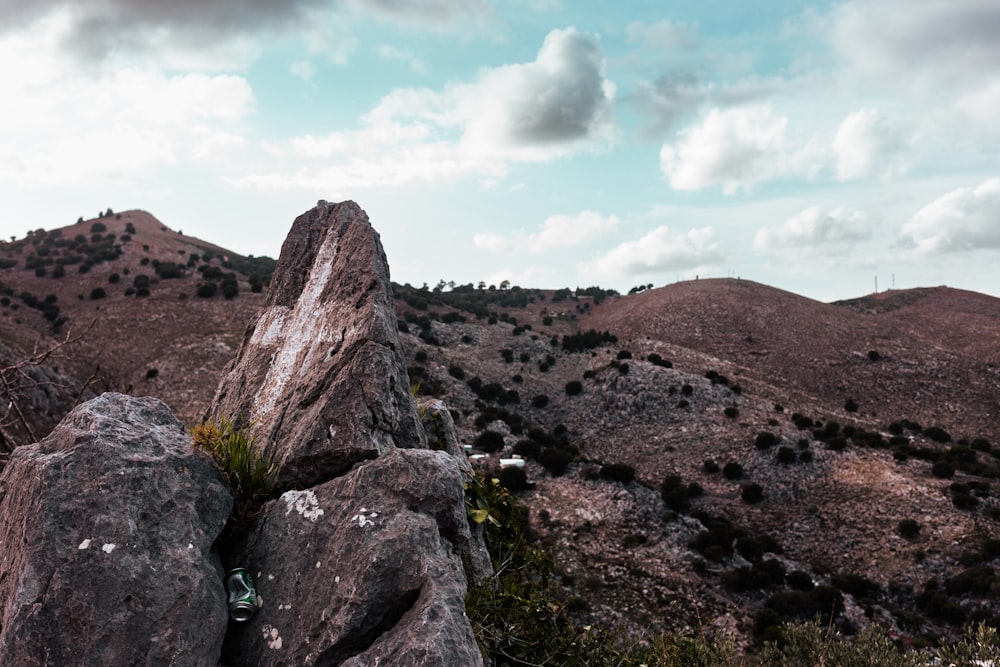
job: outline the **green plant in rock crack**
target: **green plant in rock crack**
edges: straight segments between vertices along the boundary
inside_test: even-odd
[[[209,453],[223,474],[234,498],[234,506],[230,521],[235,529],[244,529],[259,514],[264,503],[278,492],[277,475],[279,467],[274,455],[255,451],[253,438],[226,418],[220,418],[216,422],[206,421],[192,428],[193,446]]]

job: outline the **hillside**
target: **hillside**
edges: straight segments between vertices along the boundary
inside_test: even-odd
[[[177,415],[189,425],[201,417],[214,391],[220,373],[238,344],[244,324],[262,303],[261,288],[273,269],[273,260],[241,257],[224,249],[171,230],[144,211],[127,211],[48,231],[38,230],[23,239],[0,244],[0,291],[0,337],[19,355],[28,355],[33,349],[44,350],[67,338],[75,341],[47,360],[48,365],[64,369],[94,390],[163,396]],[[231,299],[224,296],[227,280],[237,292]]]
[[[531,528],[557,557],[558,581],[568,606],[579,619],[641,634],[684,628],[735,631],[747,645],[779,620],[834,614],[845,631],[875,621],[902,637],[954,636],[968,619],[1000,619],[997,601],[1000,509],[996,487],[1000,471],[999,299],[942,287],[886,293],[837,304],[825,304],[746,280],[698,280],[621,296],[529,289],[478,289],[470,285],[432,290],[395,285],[397,316],[410,378],[419,393],[444,399],[462,436],[491,468],[499,456],[524,455],[527,480],[507,470],[502,475],[531,509]],[[146,212],[130,211],[0,244],[0,276],[9,302],[0,301],[0,333],[15,359],[60,341],[69,332],[82,337],[45,361],[99,392],[108,389],[159,396],[190,426],[201,417],[248,321],[264,301],[251,285],[265,283],[263,258],[244,258],[166,228]],[[227,273],[238,292],[228,300],[220,292]],[[214,296],[198,297],[200,286],[219,284]],[[64,275],[53,277],[61,258]]]

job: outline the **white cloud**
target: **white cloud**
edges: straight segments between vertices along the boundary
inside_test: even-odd
[[[753,248],[774,252],[789,250],[801,251],[820,250],[824,252],[840,252],[863,240],[870,238],[872,234],[868,216],[860,211],[842,207],[826,210],[818,206],[812,206],[789,218],[782,225],[759,229],[754,237]]]
[[[425,89],[398,89],[385,96],[363,119],[364,126],[358,130],[336,132],[320,137],[307,135],[269,146],[276,154],[323,162],[302,164],[295,172],[259,174],[235,180],[246,187],[325,187],[356,188],[449,181],[469,176],[492,180],[505,176],[508,162],[541,162],[604,146],[615,139],[618,131],[611,117],[612,84],[603,77],[603,59],[597,37],[570,29],[552,31],[545,39],[535,61],[483,70],[474,82],[452,85],[441,91]]]
[[[289,70],[291,74],[301,79],[307,83],[312,84],[316,72],[316,68],[314,64],[308,61],[295,61],[290,65]]]
[[[667,73],[659,77],[654,81],[640,81],[629,99],[650,121],[643,133],[653,136],[661,135],[671,130],[679,120],[696,109],[707,99],[709,87],[701,82],[692,74],[684,73]]]
[[[660,226],[636,241],[624,242],[595,260],[582,263],[579,268],[582,273],[602,278],[615,279],[644,275],[653,275],[669,271],[691,270],[717,265],[724,259],[716,241],[711,227],[692,229],[685,233],[672,232],[667,226]]]
[[[748,190],[755,184],[772,178],[783,169],[786,148],[785,131],[788,119],[775,113],[770,106],[759,105],[722,110],[714,108],[705,115],[700,123],[679,133],[679,141],[672,145],[664,145],[660,153],[661,170],[668,178],[672,188],[679,190],[699,190],[720,184],[726,194],[733,194],[741,190]]]
[[[211,157],[211,151],[240,146],[239,124],[255,107],[254,95],[246,80],[240,76],[192,73],[171,75],[108,63],[97,69],[77,62],[58,48],[69,32],[65,17],[53,16],[29,35],[11,35],[0,40],[0,61],[18,64],[5,70],[2,83],[7,104],[0,105],[0,177],[21,187],[85,182],[90,178],[117,178],[134,175],[149,167],[173,163],[190,156]]]
[[[619,219],[615,215],[605,216],[593,211],[585,210],[573,216],[558,214],[550,216],[543,222],[539,231],[531,234],[522,233],[507,237],[491,232],[474,234],[473,243],[478,248],[491,251],[527,251],[533,253],[540,253],[548,250],[583,245],[614,231],[621,225]]]
[[[940,197],[918,211],[902,228],[902,239],[905,244],[915,248],[918,253],[941,253],[969,251],[980,249],[1000,249],[1000,178],[993,178],[974,188],[959,188]]]
[[[397,48],[390,45],[384,45],[379,46],[378,51],[379,56],[386,60],[403,63],[415,73],[423,75],[429,71],[428,64],[418,57],[411,51]]]
[[[885,117],[875,110],[866,109],[853,112],[842,121],[838,128],[832,144],[836,162],[835,170],[837,179],[842,181],[863,178],[875,175],[889,177],[906,170],[906,163],[902,155],[906,142],[900,131],[893,127]]]
[[[831,40],[840,57],[858,71],[891,88],[915,86],[928,92],[956,86],[980,86],[985,73],[1000,71],[1000,41],[997,37],[1000,20],[1000,5],[992,0],[909,0],[904,6],[882,0],[856,0],[838,5],[832,13]]]
[[[495,252],[509,250],[510,246],[506,238],[502,235],[490,232],[485,232],[481,233],[476,233],[473,237],[473,245],[477,248],[484,250]]]
[[[440,31],[467,29],[483,31],[495,25],[497,18],[491,4],[486,0],[350,0],[350,3],[357,11],[381,16],[397,22],[421,25]]]
[[[626,29],[626,36],[628,40],[639,44],[644,48],[662,50],[686,49],[695,46],[697,42],[697,30],[686,23],[676,23],[666,19],[652,24],[637,22],[631,22]]]
[[[549,249],[582,245],[607,234],[617,229],[620,223],[616,216],[612,215],[606,217],[592,211],[583,211],[574,216],[560,214],[551,216],[544,221],[541,231],[528,237],[527,249],[531,252],[539,253]]]

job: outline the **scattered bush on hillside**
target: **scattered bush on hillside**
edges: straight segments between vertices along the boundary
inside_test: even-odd
[[[723,412],[726,418],[734,419],[739,416],[739,411],[736,407],[730,406],[725,408]]]
[[[537,394],[532,399],[532,406],[539,409],[545,408],[549,404],[549,397],[543,394]]]
[[[797,459],[796,451],[792,448],[787,446],[780,446],[776,455],[776,460],[779,464],[788,465],[795,463]]]
[[[668,360],[662,358],[659,354],[652,353],[647,356],[647,361],[657,366],[667,368],[672,368],[673,366],[672,362]]]
[[[844,405],[844,409],[848,412],[855,412],[859,409],[859,405],[857,401],[852,398],[848,398]]]
[[[953,466],[949,463],[945,461],[938,461],[933,464],[931,471],[933,476],[944,479],[953,477],[955,471]]]
[[[599,347],[606,343],[613,344],[617,343],[617,337],[606,331],[602,333],[592,329],[587,331],[576,334],[567,334],[562,339],[561,345],[564,350],[571,353],[577,352],[581,352]]]
[[[572,380],[574,381],[567,382],[565,386],[565,393],[569,396],[575,396],[580,394],[583,390],[583,386],[581,382],[576,380]]]
[[[766,449],[771,447],[777,443],[778,439],[773,433],[765,431],[760,431],[755,438],[754,444],[757,449]]]
[[[220,287],[223,295],[226,300],[230,300],[236,297],[239,291],[238,282],[234,274],[230,273],[223,277]]]
[[[473,445],[477,448],[488,453],[493,453],[502,450],[505,444],[503,435],[497,432],[488,430],[480,433],[474,441]]]
[[[147,370],[145,375],[146,379],[152,379],[156,378],[159,374],[159,370],[155,368],[151,368]]]
[[[573,460],[573,455],[566,451],[555,447],[544,447],[538,457],[538,462],[554,477],[558,477],[564,474]]]
[[[933,426],[923,429],[922,434],[934,441],[940,443],[948,443],[952,441],[952,437],[947,431],[940,427],[936,426]]]
[[[720,468],[717,462],[713,459],[706,459],[703,465],[703,468],[706,473],[713,474],[719,472]]]
[[[756,504],[764,500],[764,494],[763,489],[760,484],[753,483],[741,486],[741,497],[743,501],[749,504]]]
[[[599,476],[603,479],[619,482],[623,484],[629,484],[635,479],[635,471],[633,467],[626,464],[605,464],[600,467]]]
[[[90,300],[96,300],[106,298],[106,293],[103,288],[97,287],[92,290],[90,294]]]
[[[733,480],[737,480],[743,478],[743,467],[738,463],[730,460],[723,468],[723,474],[726,479]]]
[[[205,282],[198,285],[196,293],[198,297],[205,298],[211,298],[215,296],[218,288],[216,284],[212,282]]]

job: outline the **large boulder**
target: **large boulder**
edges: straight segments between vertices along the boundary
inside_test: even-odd
[[[249,536],[245,564],[257,578],[257,589],[264,602],[256,617],[241,629],[232,651],[224,656],[226,664],[264,666],[292,665],[473,666],[482,662],[464,607],[471,538],[463,500],[463,481],[467,478],[456,458],[442,451],[393,450],[359,466],[346,475],[308,490],[290,491],[269,505],[262,521]]]
[[[228,636],[223,661],[233,665],[476,665],[482,662],[463,604],[469,577],[482,577],[484,551],[480,535],[470,532],[462,488],[471,471],[455,439],[451,418],[442,404],[429,421],[431,447],[409,388],[384,252],[364,212],[354,202],[322,203],[296,219],[284,246],[261,313],[250,325],[236,359],[220,385],[210,413],[245,422],[262,449],[275,455],[280,465],[279,482],[293,489],[265,506],[255,526],[227,550],[230,566],[246,566],[255,575],[264,604],[257,615]]]
[[[0,479],[0,665],[205,665],[216,664],[228,624],[222,567],[212,547],[231,511],[232,499],[218,470],[192,448],[181,424],[160,400],[107,393],[74,409],[43,441],[16,449]]]
[[[249,426],[259,445],[279,458],[282,482],[297,486],[310,486],[345,473],[354,465],[397,447],[423,447],[427,443],[415,411],[398,336],[387,261],[378,237],[363,210],[354,201],[332,204],[321,200],[316,207],[296,219],[286,239],[262,309],[248,327],[242,345],[218,388],[210,412],[236,419]]]

